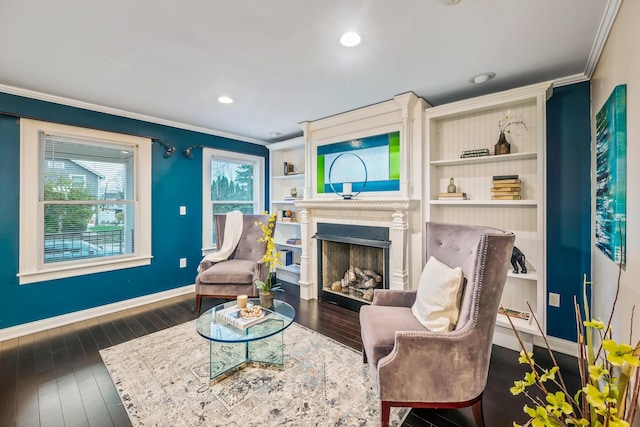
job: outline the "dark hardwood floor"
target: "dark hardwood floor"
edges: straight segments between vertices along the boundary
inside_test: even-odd
[[[195,319],[195,295],[186,295],[26,336],[0,342],[0,426],[132,426],[99,354],[98,350]],[[514,380],[522,377],[524,370],[517,363],[517,353],[494,345],[488,384],[485,394],[484,407],[487,427],[511,426],[513,421],[524,422],[522,410],[525,400],[513,397],[509,392]],[[290,302],[297,310],[296,322],[361,351],[359,320],[356,312],[323,302],[313,301],[300,301],[295,292],[287,292],[277,297]],[[429,426],[464,427],[473,425],[470,410],[413,410],[403,425],[407,427]],[[573,358],[560,355],[561,371],[571,371],[575,365]],[[203,300],[203,311],[223,301],[221,300]],[[538,348],[535,356],[544,363],[545,352]],[[421,384],[408,384],[410,388]]]

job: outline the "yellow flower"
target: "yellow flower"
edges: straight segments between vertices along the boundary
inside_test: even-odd
[[[591,384],[587,384],[583,389],[585,393],[588,403],[595,408],[600,409],[606,409],[606,400],[609,394],[609,387],[607,384],[604,388],[602,392],[596,387]]]
[[[585,327],[590,327],[601,330],[604,329],[604,322],[597,320],[593,320],[593,319],[590,321],[584,321],[583,323]]]
[[[616,366],[622,366],[624,362],[634,366],[640,366],[640,359],[633,355],[633,348],[627,343],[618,344],[613,340],[604,340],[602,346],[607,352],[607,360],[612,364]]]
[[[534,409],[529,407],[525,404],[524,410],[531,418],[531,425],[534,427],[551,427],[562,426],[554,419],[549,417],[547,410],[543,407],[539,406]]]
[[[548,380],[555,380],[555,375],[559,368],[558,366],[555,366],[549,370],[543,370],[544,374],[540,377],[542,382],[546,382]]]
[[[604,377],[602,376],[609,375],[609,371],[608,370],[604,368],[603,363],[599,363],[597,366],[591,365],[588,368],[589,373],[589,377],[594,381],[600,380],[600,379]]]
[[[551,405],[547,405],[546,409],[553,414],[558,417],[562,416],[563,414],[567,415],[573,413],[573,408],[569,403],[565,401],[565,396],[563,392],[559,391],[555,393],[548,393],[546,397],[547,402]]]
[[[520,353],[520,357],[518,358],[518,362],[521,364],[526,364],[533,363],[533,353],[531,352],[527,352],[526,355],[524,351],[521,351]]]
[[[529,386],[535,384],[536,380],[536,377],[535,372],[532,371],[525,374],[524,381],[525,386]]]
[[[514,381],[514,386],[510,388],[510,392],[514,395],[517,395],[525,391],[525,385],[523,381]]]

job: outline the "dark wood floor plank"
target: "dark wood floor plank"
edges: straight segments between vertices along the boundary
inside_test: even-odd
[[[86,416],[82,400],[76,379],[75,374],[72,372],[57,379],[57,383],[60,400],[60,403],[65,426],[83,426],[88,425],[88,420]]]
[[[107,335],[101,327],[97,319],[91,319],[89,329],[98,348],[103,349],[109,347],[114,344],[110,340]]]
[[[91,368],[89,367],[75,373],[76,381],[88,421],[90,426],[106,426],[113,425],[105,402],[95,379]]]
[[[93,370],[94,377],[97,385],[100,390],[103,399],[105,403],[111,419],[114,425],[119,427],[132,426],[122,402],[107,370],[103,364],[102,366],[96,366]]]
[[[60,401],[60,397],[56,381],[54,380],[39,384],[38,389],[38,404],[40,424],[42,426],[59,426],[64,425],[64,421]]]
[[[53,369],[54,366],[52,354],[51,344],[48,331],[43,331],[34,335],[34,360],[36,373],[44,372]]]
[[[3,357],[0,363],[0,426],[10,426],[15,424],[16,414],[17,378],[17,347],[11,348],[7,347],[3,347]],[[11,355],[12,351],[16,356]]]
[[[102,316],[98,321],[100,326],[104,333],[111,343],[111,345],[116,345],[126,341],[119,332],[117,328],[114,326],[109,317]]]

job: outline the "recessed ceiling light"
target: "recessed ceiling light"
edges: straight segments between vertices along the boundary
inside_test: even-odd
[[[218,99],[219,102],[225,104],[229,104],[233,103],[233,99],[228,96],[220,96]]]
[[[488,72],[486,73],[482,73],[475,76],[470,79],[469,82],[476,84],[482,84],[492,79],[496,76],[496,74],[492,72]]]
[[[276,137],[281,136],[283,132],[273,131],[269,133],[270,136],[275,138]]]
[[[358,34],[354,32],[348,32],[344,34],[343,34],[341,38],[340,37],[340,42],[343,46],[348,47],[353,47],[359,45],[361,41],[361,36]]]
[[[456,4],[460,3],[461,0],[440,0],[443,4],[451,6],[452,5],[456,5]]]

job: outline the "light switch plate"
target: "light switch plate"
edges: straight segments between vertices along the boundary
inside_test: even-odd
[[[186,215],[186,206],[180,206],[179,211],[181,216],[182,215]]]
[[[180,268],[185,268],[187,265],[187,259],[185,258],[180,258],[179,264],[180,266]]]
[[[548,300],[549,306],[556,307],[560,307],[560,294],[551,292],[550,291]]]

